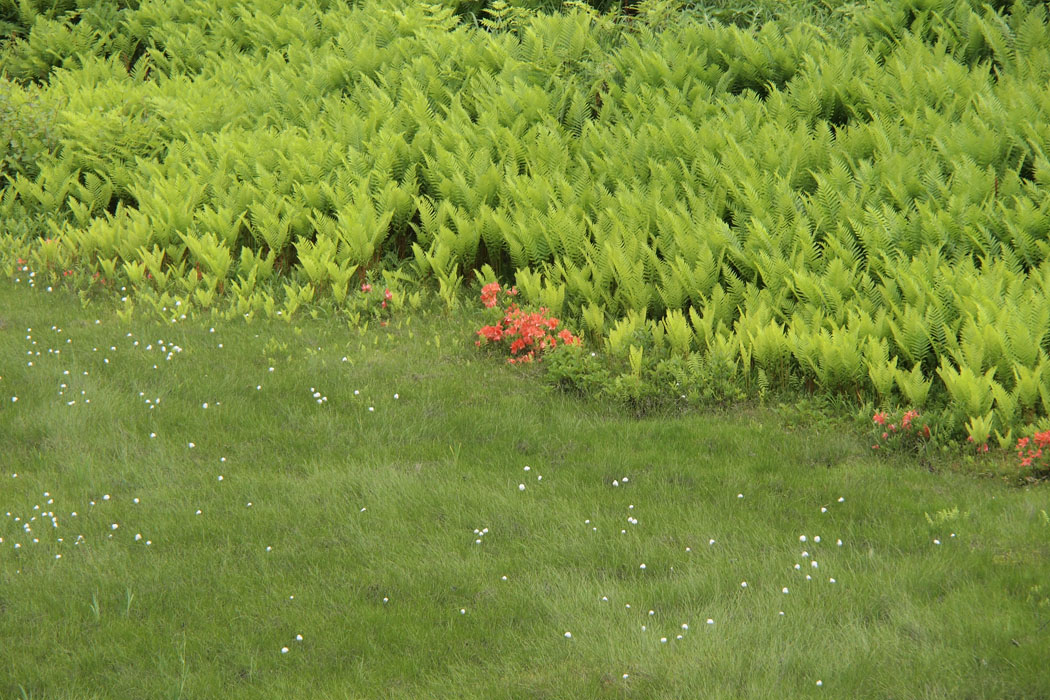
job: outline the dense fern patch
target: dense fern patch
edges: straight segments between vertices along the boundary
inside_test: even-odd
[[[42,120],[54,111],[54,141],[35,140],[33,169],[5,157],[1,211],[10,244],[44,270],[81,266],[139,288],[161,303],[212,304],[230,289],[231,312],[274,309],[265,281],[281,273],[290,297],[343,299],[355,273],[404,263],[450,290],[474,274],[516,283],[525,299],[578,319],[615,354],[642,362],[716,355],[736,376],[785,385],[801,383],[890,405],[937,406],[978,442],[1044,423],[1050,404],[1050,243],[1050,92],[1050,33],[1045,5],[887,1],[838,8],[835,24],[773,22],[747,27],[710,21],[713,10],[642,1],[632,16],[601,14],[579,2],[551,15],[500,2],[483,9],[399,2],[147,0],[136,5],[100,4],[74,22],[40,16],[26,35],[5,46],[3,93]],[[21,122],[3,117],[4,139]]]

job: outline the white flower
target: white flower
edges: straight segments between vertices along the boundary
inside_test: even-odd
[[[741,587],[743,588],[747,588],[747,583],[746,581],[742,581],[741,583]]]
[[[572,636],[571,632],[566,631],[564,635],[566,639],[571,639],[572,637]]]
[[[706,624],[710,625],[714,625],[714,620],[710,618],[709,617],[706,621]]]
[[[836,545],[840,547],[844,544],[843,543],[841,539],[839,539],[836,541]]]
[[[518,485],[519,491],[524,491],[526,487],[525,484],[521,483]]]
[[[281,648],[281,653],[284,654],[285,654],[289,652],[289,648],[285,646]]]
[[[686,630],[688,630],[689,629],[688,624],[684,623],[681,625],[681,629]]]
[[[667,641],[667,637],[662,637],[660,641],[662,642],[660,643],[666,643]]]
[[[821,680],[817,680],[816,682],[816,686],[820,687],[823,685]]]
[[[814,537],[814,542],[816,543],[820,543],[821,539],[821,538],[819,535]]]
[[[640,566],[640,569],[646,569],[646,566],[643,562]]]
[[[805,535],[801,535],[799,538],[800,543],[801,542],[805,542],[807,541],[807,537]]]
[[[135,536],[135,541],[141,541],[142,537],[141,534],[137,533]]]
[[[786,587],[785,586],[782,590],[782,593],[787,594],[789,593],[789,589]]]
[[[296,641],[300,641],[299,642],[303,641],[303,637],[301,634],[297,634],[296,637]]]
[[[742,493],[738,493],[738,499],[740,499],[744,498],[744,495]]]
[[[837,582],[836,581],[834,578],[830,578],[829,581],[829,582],[833,584]]]

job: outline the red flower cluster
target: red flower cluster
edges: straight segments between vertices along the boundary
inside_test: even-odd
[[[380,304],[380,309],[386,309],[389,301],[393,299],[393,294],[389,288],[385,288],[383,292],[383,298]],[[366,282],[361,285],[360,289],[363,294],[369,294],[372,292],[373,288],[371,284]]]
[[[1026,468],[1031,466],[1043,457],[1044,450],[1050,447],[1050,430],[1039,433],[1036,433],[1031,439],[1027,437],[1019,438],[1017,444],[1017,454],[1022,468]],[[1034,446],[1028,446],[1034,442]]]
[[[495,282],[483,286],[481,294],[481,299],[486,308],[492,308],[496,306],[498,302],[498,296],[501,290],[499,283]],[[516,296],[518,292],[515,286],[510,289],[505,293],[511,296]]]
[[[532,362],[537,359],[537,353],[554,348],[559,344],[577,345],[582,341],[565,328],[554,334],[554,329],[560,324],[559,320],[548,315],[548,310],[541,307],[537,312],[527,312],[514,303],[510,303],[506,308],[503,318],[495,324],[482,327],[477,334],[488,343],[509,342],[509,349],[512,356],[507,361],[512,364]],[[483,304],[488,308],[496,308],[501,290],[499,283],[491,283],[483,287],[481,297]],[[512,296],[517,294],[517,289],[511,288],[506,294]],[[475,343],[479,348],[483,342],[479,340]]]
[[[928,440],[931,436],[930,427],[924,423],[920,429],[915,425],[915,421],[920,415],[916,410],[908,410],[901,416],[899,429],[897,423],[887,423],[889,416],[884,412],[876,412],[872,418],[873,422],[881,428],[886,427],[877,438],[881,441],[872,445],[872,449],[879,449],[884,444],[889,447],[890,443],[901,444],[908,442],[914,443],[921,440]]]

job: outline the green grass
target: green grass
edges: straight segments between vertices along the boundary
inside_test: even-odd
[[[0,280],[0,640],[0,698],[633,697],[1046,698],[1050,693],[1045,666],[1050,630],[1050,498],[1044,485],[1024,489],[872,456],[864,439],[827,428],[784,430],[774,412],[631,419],[615,408],[546,392],[533,369],[511,368],[473,349],[470,316],[419,315],[362,333],[333,322],[120,323],[107,312],[81,309],[70,297]]]

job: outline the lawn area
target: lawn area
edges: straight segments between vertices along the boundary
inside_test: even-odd
[[[81,307],[74,297],[1,280],[0,290],[0,625],[0,698],[500,698],[788,698],[1047,698],[1046,655],[1050,633],[1050,500],[1045,485],[1021,488],[872,454],[867,439],[822,426],[785,430],[782,415],[764,409],[633,419],[618,408],[545,391],[535,368],[510,367],[474,349],[470,316],[418,313],[363,332],[336,321],[120,321],[108,310]]]

